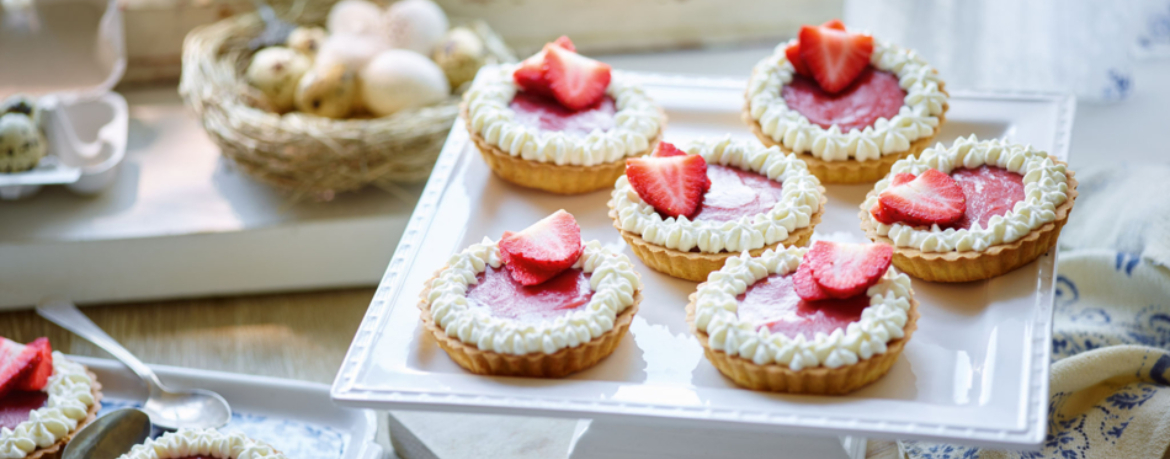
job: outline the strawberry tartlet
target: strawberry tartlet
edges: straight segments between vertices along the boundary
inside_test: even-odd
[[[949,147],[941,145],[923,151],[919,156],[903,159],[894,164],[890,176],[878,182],[861,206],[861,225],[871,240],[895,246],[894,264],[912,276],[929,281],[948,282],[965,282],[995,277],[1029,263],[1054,247],[1075,201],[1077,182],[1065,163],[1031,147],[998,140],[980,141],[974,135],[958,139]]]
[[[39,338],[25,346],[4,338],[0,338],[0,459],[58,459],[65,446],[79,430],[94,420],[100,408],[101,386],[94,375],[83,366],[68,359],[61,353],[52,351],[48,338]]]
[[[562,194],[577,194],[610,187],[623,171],[625,158],[647,154],[655,147],[665,126],[666,115],[638,86],[624,80],[620,74],[613,75],[608,65],[577,54],[569,38],[562,37],[518,65],[504,65],[482,69],[465,95],[462,111],[471,138],[494,173],[504,180],[526,187]]]
[[[765,147],[754,141],[724,139],[704,139],[683,144],[681,150],[668,143],[662,142],[651,157],[627,159],[626,175],[618,179],[608,204],[610,217],[635,254],[651,268],[675,277],[700,282],[731,258],[746,250],[757,255],[770,248],[806,245],[824,211],[825,191],[803,162],[775,147]]]
[[[744,254],[730,259],[692,294],[687,309],[687,324],[700,341],[706,356],[719,371],[739,385],[750,389],[805,394],[846,394],[873,382],[887,373],[916,329],[918,313],[909,277],[890,266],[892,249],[884,244],[850,244],[819,241],[810,248],[769,249],[758,256]]]
[[[561,210],[518,233],[506,232],[497,243],[487,238],[456,255],[429,281],[421,296],[421,320],[447,354],[462,367],[477,374],[541,377],[560,377],[591,367],[614,351],[626,333],[641,300],[641,280],[627,257],[603,247],[597,240],[582,244],[579,227],[571,214]]]
[[[767,145],[775,145],[807,162],[810,170],[825,183],[871,183],[886,175],[894,161],[923,151],[940,131],[948,108],[948,95],[936,70],[914,52],[847,28],[835,19],[819,26],[803,26],[798,38],[779,45],[773,54],[756,64],[749,81],[743,117],[760,140]]]
[[[213,429],[182,429],[168,433],[135,446],[128,452],[118,459],[287,459],[287,456],[265,443],[251,439],[238,432],[226,433]]]

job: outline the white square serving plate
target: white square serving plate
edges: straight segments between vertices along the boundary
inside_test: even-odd
[[[986,281],[949,285],[913,280],[921,310],[919,329],[887,376],[848,396],[797,396],[744,390],[722,376],[706,359],[684,322],[684,308],[695,284],[649,270],[630,252],[606,215],[609,191],[562,197],[517,187],[494,177],[468,138],[462,119],[457,122],[334,383],[331,397],[339,404],[380,409],[425,410],[587,418],[683,427],[906,439],[931,439],[984,446],[1035,449],[1045,435],[1055,252],[1009,274]],[[518,230],[562,207],[577,216],[585,240],[596,239],[625,251],[645,279],[645,297],[626,337],[614,354],[592,368],[561,380],[476,376],[459,368],[420,327],[418,301],[423,284],[453,254],[487,236],[497,238],[506,230]],[[958,136],[999,137],[1033,145],[1066,160],[1075,103],[1071,97],[1045,94],[958,93],[953,95],[945,126],[937,140],[948,144]],[[640,74],[623,75],[641,79],[648,93],[665,108],[669,118],[665,141],[678,142],[702,136],[753,137],[740,118],[745,82]],[[870,185],[826,185],[829,199],[824,220],[816,229],[814,238],[864,242],[856,213]]]

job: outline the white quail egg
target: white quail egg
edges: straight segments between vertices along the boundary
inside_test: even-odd
[[[294,95],[299,81],[303,74],[308,71],[311,66],[311,60],[301,53],[285,47],[270,47],[261,50],[254,55],[246,73],[248,83],[263,92],[272,108],[280,112],[286,112],[294,107]]]
[[[451,92],[446,76],[434,62],[420,54],[405,50],[393,49],[382,52],[372,60],[360,74],[361,87],[360,91],[366,108],[376,116],[386,116],[402,110],[429,105],[445,99]]]
[[[355,72],[340,64],[334,64],[329,66],[316,66],[303,76],[298,86],[295,98],[296,106],[299,111],[329,118],[344,118],[350,114],[354,107],[357,97],[358,86]]]
[[[448,18],[440,7],[430,0],[403,0],[391,5],[385,13],[384,22],[385,32],[393,48],[408,49],[429,56],[436,45],[440,43],[449,26]]]
[[[329,35],[324,28],[318,27],[306,27],[302,26],[295,29],[290,33],[286,43],[288,47],[305,55],[312,57],[316,55],[319,50],[322,43]]]
[[[317,64],[328,66],[336,64],[341,64],[355,72],[360,72],[374,56],[383,51],[390,48],[382,37],[370,36],[335,34],[328,37],[323,43],[317,55]]]
[[[440,44],[436,47],[432,56],[437,65],[444,71],[453,89],[474,78],[479,68],[483,66],[486,56],[485,48],[481,39],[472,31],[464,27],[457,27],[448,32]]]
[[[381,27],[381,18],[384,11],[374,3],[364,0],[341,0],[331,8],[326,21],[326,27],[330,34],[366,35],[378,33]]]
[[[20,112],[10,112],[0,115],[0,173],[23,172],[34,168],[47,153],[47,142],[38,127],[28,115]]]

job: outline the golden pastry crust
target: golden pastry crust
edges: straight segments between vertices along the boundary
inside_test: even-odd
[[[689,329],[698,339],[708,360],[724,375],[740,386],[754,390],[791,393],[795,394],[840,395],[855,391],[875,381],[885,375],[896,361],[917,327],[918,314],[918,303],[911,295],[907,321],[903,329],[904,336],[887,342],[887,352],[872,356],[868,359],[860,360],[855,364],[835,368],[817,367],[794,370],[774,362],[762,365],[738,356],[731,356],[722,351],[710,349],[707,333],[698,330],[695,324],[696,292],[690,296],[690,301],[686,308],[686,319]]]
[[[884,155],[879,159],[870,161],[845,160],[841,161],[825,161],[807,153],[798,153],[777,142],[762,131],[762,126],[750,114],[750,98],[745,91],[745,102],[742,117],[755,135],[766,146],[776,146],[786,153],[793,153],[807,164],[809,171],[819,178],[822,183],[845,184],[868,183],[876,182],[888,174],[895,161],[920,153],[927,148],[940,132],[946,121],[946,112],[949,108],[949,103],[943,106],[943,113],[938,115],[939,122],[930,136],[918,139],[912,142],[908,150],[894,154]],[[949,95],[945,90],[944,84],[940,83],[940,91]]]
[[[642,289],[636,290],[633,303],[615,317],[613,328],[588,342],[574,347],[566,347],[552,354],[532,353],[522,355],[506,354],[480,349],[447,334],[434,320],[427,299],[432,283],[447,266],[444,266],[429,280],[420,295],[420,316],[424,327],[434,338],[439,346],[460,366],[473,373],[484,375],[557,378],[590,368],[614,352],[627,332],[642,299]]]
[[[721,269],[728,258],[739,256],[742,252],[722,252],[713,254],[700,252],[684,252],[645,241],[639,234],[622,230],[613,198],[608,202],[609,210],[608,214],[616,228],[636,255],[650,268],[673,277],[703,283],[711,272]],[[807,245],[816,226],[821,221],[827,200],[825,187],[820,186],[820,204],[818,210],[811,215],[809,225],[795,230],[789,234],[787,239],[749,251],[752,256],[758,256],[768,249]]]
[[[87,417],[79,422],[77,426],[67,434],[52,445],[32,451],[25,459],[60,459],[65,447],[74,436],[83,428],[96,419],[97,415],[101,408],[101,400],[103,396],[101,392],[102,385],[98,382],[96,375],[87,369],[86,373],[92,381],[91,392],[94,399],[94,402],[87,412]]]
[[[862,208],[859,214],[862,228],[871,240],[894,246],[893,264],[908,275],[931,282],[966,282],[987,279],[1004,274],[1031,262],[1056,246],[1061,231],[1067,220],[1078,194],[1074,171],[1066,170],[1068,189],[1068,199],[1055,209],[1056,219],[1031,231],[1023,237],[1011,243],[995,245],[984,251],[948,252],[923,252],[917,249],[897,246],[887,237],[878,235],[874,222],[867,217],[868,209]],[[872,190],[866,196],[867,201],[877,190]],[[1054,160],[1055,163],[1068,165],[1061,161]]]
[[[558,194],[579,194],[612,187],[616,181],[625,171],[625,159],[645,155],[653,152],[659,142],[666,127],[667,117],[660,109],[660,127],[656,136],[650,140],[648,149],[635,155],[628,156],[615,161],[591,166],[563,165],[529,160],[513,156],[486,141],[481,135],[472,128],[466,102],[460,109],[469,134],[485,161],[495,174],[506,181],[525,187],[537,189]]]

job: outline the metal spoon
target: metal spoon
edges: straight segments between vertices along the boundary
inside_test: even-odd
[[[78,335],[111,354],[138,375],[148,385],[149,395],[143,407],[153,424],[163,429],[174,430],[181,428],[217,428],[226,425],[232,416],[229,404],[217,393],[205,390],[174,391],[164,386],[152,370],[93,323],[69,301],[56,298],[45,298],[37,305],[37,313],[52,322]]]
[[[125,408],[108,413],[92,422],[78,432],[66,446],[60,459],[115,459],[130,451],[135,445],[142,444],[151,434],[151,422],[146,412],[133,408]]]

